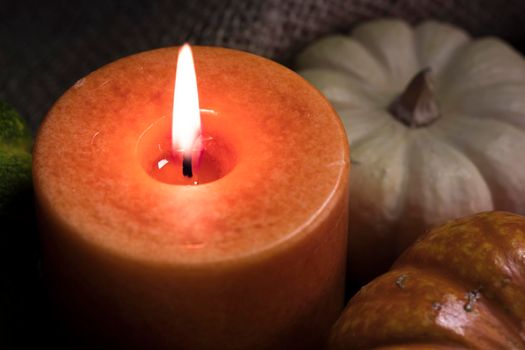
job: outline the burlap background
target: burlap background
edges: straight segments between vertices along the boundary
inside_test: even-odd
[[[515,46],[521,49],[525,34],[522,28],[525,11],[525,1],[521,0],[191,0],[114,1],[102,0],[81,1],[65,0],[33,2],[18,0],[0,6],[0,97],[14,105],[30,122],[34,131],[54,101],[77,80],[98,67],[121,57],[140,51],[164,46],[177,45],[185,41],[196,44],[217,45],[246,50],[289,64],[293,56],[311,40],[331,32],[346,32],[359,22],[378,17],[389,16],[402,17],[414,23],[426,18],[435,18],[462,26],[475,35],[499,35],[510,41]]]

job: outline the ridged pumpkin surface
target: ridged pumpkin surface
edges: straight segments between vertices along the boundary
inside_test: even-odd
[[[487,210],[502,210],[525,214],[525,79],[525,61],[521,55],[502,40],[495,38],[473,39],[459,28],[443,23],[428,21],[414,27],[400,20],[376,20],[357,26],[350,36],[340,35],[326,37],[315,42],[297,57],[297,70],[331,101],[345,125],[351,149],[352,171],[350,178],[349,265],[350,277],[364,282],[386,271],[397,257],[422,233],[451,219]],[[420,95],[420,104],[404,106],[415,110],[414,124],[407,125],[398,119],[411,119],[403,108],[394,108],[414,77],[427,68],[433,82],[431,91]],[[433,108],[436,112],[432,118],[422,115]]]

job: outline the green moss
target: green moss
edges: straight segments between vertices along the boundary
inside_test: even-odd
[[[8,205],[17,199],[17,195],[28,190],[31,186],[31,155],[27,152],[21,151],[17,152],[7,151],[0,151],[0,211],[5,210]]]
[[[0,101],[0,144],[4,146],[16,148],[30,152],[31,145],[32,143],[32,138],[29,129],[24,121],[14,109],[5,103]]]
[[[27,193],[27,190],[31,188],[32,181],[31,176],[31,155],[32,137],[26,124],[16,111],[5,103],[0,102],[0,215],[5,215],[8,211],[10,216],[14,208],[12,208],[12,203],[16,202],[21,193]]]
[[[38,254],[38,242],[36,232],[36,221],[34,209],[31,166],[32,162],[31,152],[32,142],[31,136],[26,124],[20,117],[16,111],[4,103],[0,102],[0,273],[2,277],[0,284],[0,348],[17,348],[23,341],[23,336],[29,332],[33,334],[38,330],[37,323],[39,289],[37,264]]]

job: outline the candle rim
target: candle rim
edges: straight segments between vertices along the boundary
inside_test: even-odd
[[[160,266],[164,264],[178,268],[185,267],[189,269],[206,268],[211,265],[236,266],[238,261],[261,261],[283,253],[289,249],[298,246],[304,241],[308,241],[307,236],[316,232],[326,219],[322,213],[332,213],[331,209],[345,201],[348,195],[347,191],[340,191],[345,185],[345,180],[348,176],[348,166],[341,168],[341,175],[337,184],[324,203],[310,219],[269,244],[264,245],[258,249],[233,255],[229,255],[214,259],[188,259],[180,260],[173,254],[145,254],[141,251],[127,248],[123,250],[121,244],[101,244],[95,240],[88,239],[83,235],[75,235],[71,233],[83,229],[66,220],[55,221],[54,226],[60,227],[70,232],[69,237],[62,237],[74,243],[76,237],[78,245],[90,245],[94,251],[104,251],[115,258],[128,261],[134,261],[142,265],[146,263]],[[53,207],[52,202],[44,200],[45,196],[39,193],[38,197],[42,202],[38,207],[42,214],[56,218],[62,218],[58,210],[45,210]],[[346,219],[345,206],[340,206],[337,221]],[[213,182],[201,185],[213,186]]]
[[[326,197],[325,201],[318,207],[315,215],[310,217],[308,222],[298,226],[289,232],[282,234],[279,239],[270,242],[242,254],[238,252],[227,256],[214,259],[206,259],[199,261],[179,261],[169,258],[169,254],[158,254],[160,255],[142,254],[136,250],[133,254],[129,251],[132,256],[126,255],[126,258],[143,258],[147,260],[154,260],[159,263],[166,262],[170,262],[171,264],[180,263],[191,266],[195,266],[195,264],[206,264],[224,262],[231,260],[237,260],[242,257],[257,256],[263,256],[266,250],[277,251],[276,246],[283,247],[295,241],[300,241],[300,235],[294,234],[298,231],[302,231],[305,234],[311,230],[305,230],[304,225],[311,229],[323,223],[323,208],[327,208],[342,200],[343,192],[345,192],[342,187],[346,185],[349,164],[348,159],[348,149],[344,147],[343,152],[338,157],[340,164],[335,164],[339,169],[337,176],[332,187],[330,195]],[[337,119],[333,109],[322,95],[317,90],[307,83],[295,73],[285,67],[281,66],[274,62],[252,54],[241,52],[231,49],[195,46],[196,51],[205,50],[214,50],[213,54],[216,55],[232,52],[236,55],[240,54],[250,56],[255,60],[259,62],[265,62],[278,69],[294,76],[312,89],[311,93],[316,94],[318,99],[324,103],[324,108],[331,111],[334,115],[338,130],[341,136],[341,140],[347,147],[347,141],[341,121]],[[89,241],[99,247],[103,247],[112,251],[113,253],[122,255],[118,244],[112,245],[107,241],[102,242],[96,241]],[[201,188],[207,188],[219,186],[228,179],[221,179],[216,182],[200,185]],[[161,52],[170,52],[176,48],[164,48],[153,51]],[[40,130],[37,139],[41,137],[42,129],[43,131],[47,122],[44,122],[43,126]],[[126,59],[124,58],[111,63],[112,66]],[[135,57],[146,54],[150,54],[152,51],[151,51],[134,55]],[[70,228],[75,228],[74,232],[80,229],[73,224]],[[39,198],[44,198],[45,194],[39,193]],[[100,75],[100,69],[90,74],[88,78],[98,71]],[[64,97],[56,103],[60,107],[61,101]],[[77,93],[73,90],[65,94]],[[238,169],[234,169],[231,173],[236,173]],[[60,224],[69,225],[65,222]],[[163,186],[171,186],[167,184]]]

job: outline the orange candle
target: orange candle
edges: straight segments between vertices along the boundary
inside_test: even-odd
[[[274,62],[246,53],[222,48],[194,47],[201,129],[193,134],[192,145],[178,148],[171,130],[173,102],[175,67],[179,50],[167,48],[137,54],[109,64],[80,80],[59,99],[42,124],[34,149],[34,178],[44,255],[44,264],[50,290],[62,316],[73,330],[100,347],[152,349],[319,349],[342,307],[346,249],[348,154],[345,132],[330,104],[301,77]],[[195,107],[195,99],[190,95],[178,100]],[[184,156],[188,157],[192,165],[184,164]]]

